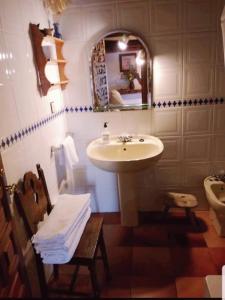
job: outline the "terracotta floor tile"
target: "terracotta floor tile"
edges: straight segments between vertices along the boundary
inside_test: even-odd
[[[169,246],[169,242],[167,230],[166,226],[157,225],[153,224],[155,225],[144,225],[137,227],[133,229],[133,246],[150,246],[154,247]]]
[[[155,280],[151,278],[145,277],[132,277],[132,279],[131,294],[132,298],[174,298],[177,296],[175,283],[173,279],[167,280]]]
[[[104,298],[131,298],[131,277],[129,276],[124,276],[116,275],[118,276],[113,276],[110,282],[107,282],[101,291],[101,297]]]
[[[199,233],[191,233],[187,232],[181,233],[171,233],[170,231],[169,235],[170,241],[171,246],[186,247],[207,247],[206,241],[205,240],[203,234]]]
[[[125,227],[120,225],[105,224],[103,227],[103,231],[106,245],[111,246],[130,246],[132,245],[133,229],[129,227]]]
[[[211,221],[209,213],[209,211],[195,211],[195,213],[198,218],[203,220],[207,225],[211,225]]]
[[[215,229],[212,225],[210,225],[205,233],[203,233],[203,235],[208,247],[225,247],[225,237],[220,237],[217,233]]]
[[[212,257],[212,259],[216,266],[218,271],[218,274],[222,274],[222,268],[224,264],[225,266],[225,248],[209,248],[209,252],[211,257]]]
[[[191,248],[177,247],[173,247],[175,248],[171,248],[171,252],[173,268],[175,272],[175,276],[178,277],[192,277],[196,276],[201,277],[203,276],[217,274],[217,269],[210,255],[209,250],[208,248]]]
[[[105,213],[103,214],[104,218],[104,224],[121,224],[120,215],[120,213],[118,212],[114,212],[116,213]]]
[[[136,277],[139,276],[145,276],[153,278],[163,278],[172,277],[173,275],[170,252],[169,248],[163,247],[133,247],[133,258],[132,271],[132,275]]]
[[[132,265],[132,247],[125,247],[107,246],[108,258],[111,273],[113,277],[118,275],[123,276],[129,276],[131,275]]]
[[[177,280],[176,281],[177,297],[180,298],[204,298],[204,282],[205,278],[203,277],[179,277],[175,279]]]

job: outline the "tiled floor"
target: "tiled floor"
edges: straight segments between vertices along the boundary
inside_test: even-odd
[[[112,280],[108,282],[105,280],[102,262],[98,260],[97,267],[98,278],[101,288],[101,297],[120,298],[124,297],[135,298],[145,297],[149,298],[153,297],[166,298],[172,297],[185,298],[199,298],[204,297],[204,279],[206,275],[221,274],[221,268],[225,263],[225,238],[219,238],[212,225],[207,211],[197,211],[196,215],[198,219],[198,230],[194,229],[181,213],[172,213],[167,220],[162,222],[160,215],[155,214],[143,213],[140,216],[140,226],[135,228],[123,227],[120,224],[120,217],[119,213],[115,213],[103,214],[104,218],[104,234],[112,276]],[[91,286],[88,271],[82,267],[75,290],[80,292],[91,291]],[[68,285],[73,267],[62,266],[60,271],[62,276],[62,285]]]

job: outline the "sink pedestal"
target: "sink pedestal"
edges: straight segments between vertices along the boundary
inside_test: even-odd
[[[124,226],[137,226],[139,225],[138,214],[138,206],[135,189],[135,172],[133,173],[118,173],[117,175],[118,183],[119,199],[120,203],[121,223]]]

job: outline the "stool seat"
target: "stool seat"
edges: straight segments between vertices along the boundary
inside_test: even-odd
[[[177,193],[172,192],[168,192],[167,195],[168,198],[165,200],[165,204],[171,207],[188,208],[193,208],[198,206],[198,202],[195,196],[191,194]]]
[[[191,210],[191,209],[196,207],[197,205],[198,207],[198,202],[195,196],[191,194],[178,193],[172,192],[168,192],[167,194],[166,192],[164,204],[165,205],[163,215],[163,219],[165,219],[166,218],[170,208],[179,208],[184,209],[187,217],[196,228],[197,226],[197,221],[194,214]]]

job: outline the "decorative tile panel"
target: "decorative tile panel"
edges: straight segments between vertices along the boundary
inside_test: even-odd
[[[201,162],[203,163],[198,162],[200,163],[196,163],[184,164],[183,167],[183,175],[184,185],[187,186],[198,187],[203,185],[203,182],[204,178],[210,175],[210,165],[209,163]]]
[[[183,90],[184,98],[191,97],[191,98],[196,97],[202,96],[203,97],[212,97],[213,93],[213,88],[214,72],[213,68],[209,65],[201,64],[195,64],[191,65],[187,65],[184,69],[183,86]]]
[[[158,163],[156,170],[156,182],[159,187],[179,187],[181,184],[181,169],[179,164],[167,164],[159,165]]]
[[[162,111],[157,109],[152,112],[152,122],[153,134],[157,135],[166,136],[170,135],[171,136],[176,136],[181,134],[181,119],[182,113],[181,109],[177,108],[178,109],[168,109],[162,110]]]
[[[118,6],[118,18],[119,28],[125,28],[132,31],[133,30],[134,32],[147,33],[149,25],[148,24],[149,17],[148,12],[148,1],[139,1],[127,2],[121,3],[121,1],[119,1]]]
[[[211,140],[210,136],[187,136],[183,138],[183,157],[185,161],[206,161],[210,160],[210,144]]]
[[[184,20],[185,24],[184,24],[186,32],[187,31],[201,31],[212,30],[216,20],[216,14],[214,5],[214,1],[208,0],[185,0],[184,3]]]
[[[225,160],[225,138],[224,134],[222,135],[215,135],[212,140],[214,147],[213,146],[212,157],[213,161],[221,161]]]
[[[162,140],[164,147],[164,151],[162,156],[160,160],[162,162],[166,162],[179,161],[181,158],[181,138],[179,137],[167,137],[169,138],[164,137],[160,137],[161,141]]]
[[[181,15],[180,10],[181,12],[181,1],[179,0],[154,0],[151,2],[150,11],[150,22],[151,20],[150,30],[151,34],[159,34],[172,33],[176,33],[181,31],[181,26],[182,22]]]
[[[183,131],[184,135],[197,134],[207,134],[211,133],[212,129],[212,116],[213,118],[212,112],[213,114],[212,108],[208,107],[194,107],[192,108],[185,108],[183,112]]]
[[[213,33],[209,32],[205,33],[193,33],[185,36],[184,48],[185,56],[184,54],[185,62],[186,64],[203,63],[210,64],[214,63],[215,43],[215,37]]]

